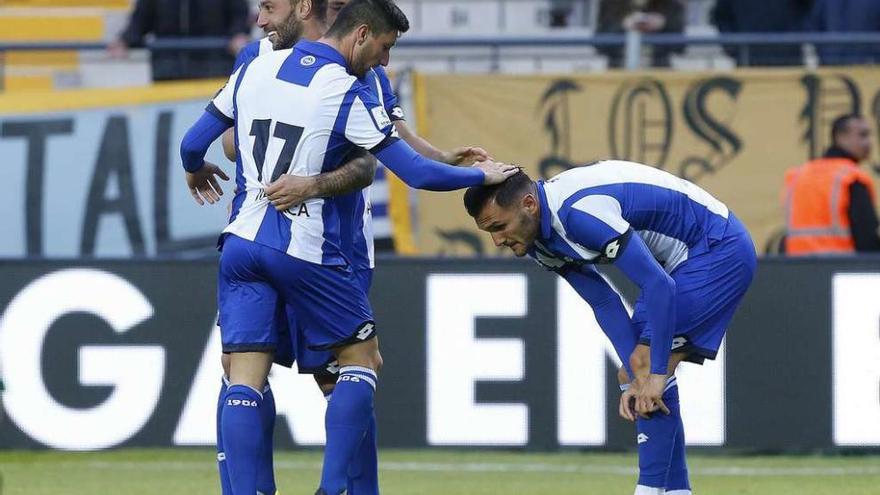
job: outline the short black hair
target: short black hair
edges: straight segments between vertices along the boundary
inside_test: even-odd
[[[326,34],[326,36],[339,39],[350,33],[362,24],[366,24],[373,34],[382,34],[392,31],[403,33],[409,30],[410,25],[408,19],[401,9],[391,0],[352,0],[339,13],[335,21]]]
[[[849,124],[852,120],[860,119],[864,118],[860,114],[854,113],[850,113],[839,116],[833,120],[831,128],[831,142],[835,145],[839,136],[847,132]]]
[[[499,184],[474,186],[468,188],[464,196],[464,205],[469,215],[476,218],[489,202],[493,200],[501,207],[505,208],[512,205],[534,189],[534,181],[523,171],[521,170]]]

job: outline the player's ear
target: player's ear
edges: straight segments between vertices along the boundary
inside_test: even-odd
[[[357,34],[356,41],[359,46],[365,43],[369,34],[370,30],[369,26],[366,24],[361,24],[356,31]]]
[[[536,210],[538,205],[536,197],[532,193],[528,193],[524,195],[521,201],[521,206],[532,214]]]
[[[314,11],[313,7],[314,7],[312,0],[299,0],[299,11],[301,19],[308,19],[313,16]]]

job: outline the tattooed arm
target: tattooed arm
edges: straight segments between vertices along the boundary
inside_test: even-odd
[[[284,174],[266,188],[267,197],[278,211],[283,211],[310,198],[339,196],[362,189],[372,184],[377,164],[376,159],[368,153],[358,148],[347,156],[344,165],[332,171],[313,176],[306,177]]]

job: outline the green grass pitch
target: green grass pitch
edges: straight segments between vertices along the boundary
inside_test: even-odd
[[[562,453],[542,454],[488,450],[387,450],[381,452],[381,480],[384,495],[494,495],[631,494],[634,488],[636,459],[633,454]],[[123,450],[89,453],[0,451],[0,474],[2,478],[2,495],[87,495],[111,493],[130,495],[153,494],[172,495],[219,494],[213,451],[206,449],[181,449]],[[880,456],[837,457],[789,456],[750,457],[691,454],[690,465],[695,494],[718,495],[880,495]],[[276,470],[281,495],[313,494],[320,470],[320,451],[277,452]]]

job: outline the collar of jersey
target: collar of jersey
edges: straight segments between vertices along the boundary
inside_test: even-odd
[[[544,181],[537,181],[536,188],[539,202],[540,218],[541,238],[546,239],[550,238],[552,229],[551,213],[548,204],[544,187]]]
[[[295,45],[296,49],[315,56],[323,58],[340,65],[348,70],[348,67],[343,55],[334,48],[326,44],[319,42],[306,40],[302,40]]]

